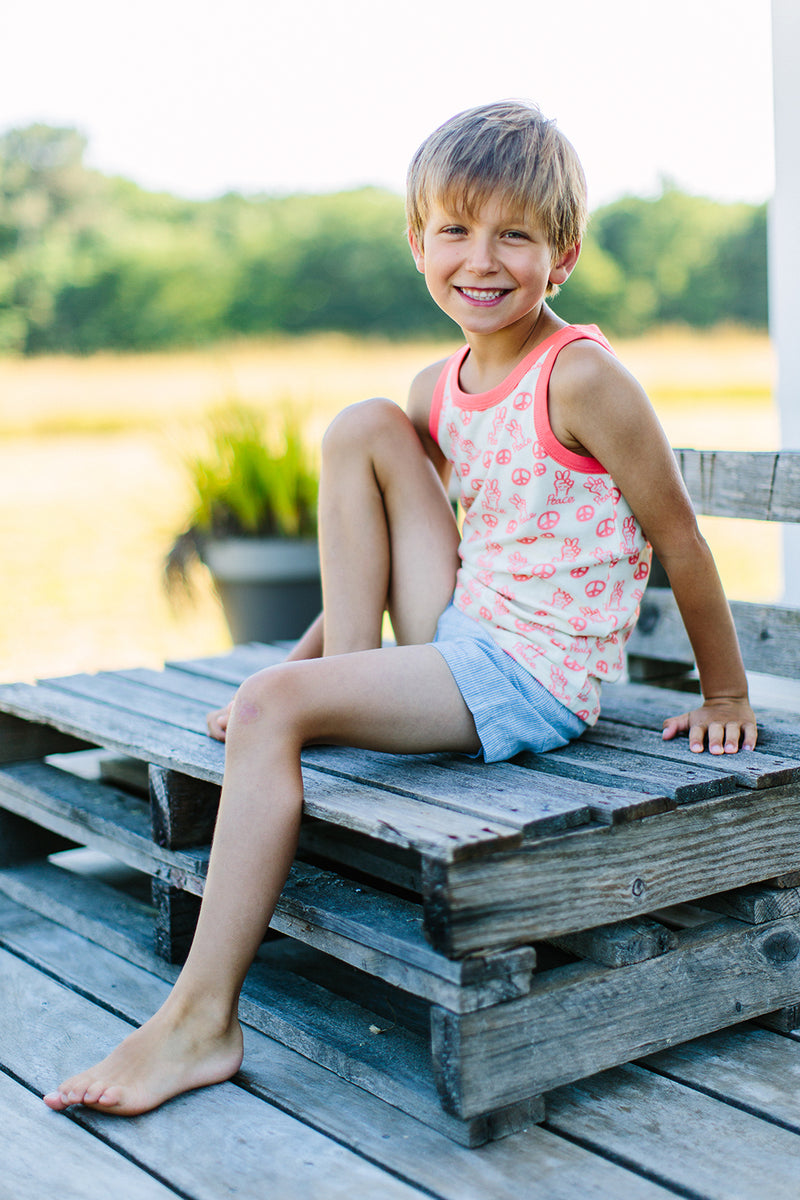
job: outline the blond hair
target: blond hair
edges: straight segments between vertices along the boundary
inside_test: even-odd
[[[554,121],[546,119],[536,105],[510,100],[476,107],[456,115],[433,132],[418,149],[408,170],[406,201],[407,225],[420,247],[431,207],[435,204],[452,205],[472,216],[493,195],[499,194],[539,223],[556,260],[582,240],[587,220],[586,185],[583,170],[574,148],[558,129]]]

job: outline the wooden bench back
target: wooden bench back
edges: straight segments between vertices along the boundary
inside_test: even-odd
[[[697,514],[775,522],[800,523],[800,451],[758,452],[675,450],[676,456]],[[780,676],[797,677],[800,672],[800,610],[794,607],[742,602],[731,603],[746,669]],[[642,603],[640,620],[628,644],[632,675],[646,675],[648,663],[670,663],[676,668],[692,663],[692,652],[676,606],[663,571],[655,570]]]

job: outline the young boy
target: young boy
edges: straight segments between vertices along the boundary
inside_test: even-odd
[[[303,805],[300,752],[307,743],[336,743],[400,753],[455,751],[497,760],[526,747],[545,750],[575,737],[598,717],[600,682],[620,674],[624,643],[636,618],[653,548],[666,569],[695,652],[704,698],[698,709],[664,721],[664,738],[688,732],[691,750],[732,753],[755,746],[756,729],[733,625],[710,552],[699,532],[670,447],[646,398],[594,327],[567,327],[544,301],[566,281],[577,261],[586,218],[583,172],[570,143],[532,106],[509,101],[469,111],[442,125],[420,148],[409,171],[408,217],[410,249],[435,301],[462,329],[467,345],[450,359],[423,370],[412,386],[407,416],[387,400],[352,406],[335,419],[324,440],[319,506],[324,612],[285,662],[247,679],[230,705],[209,718],[209,732],[227,743],[225,779],[201,914],[190,954],[172,993],[158,1013],[97,1066],[67,1081],[44,1101],[57,1111],[78,1102],[122,1116],[143,1112],[184,1091],[230,1078],[242,1061],[242,1038],[237,1016],[239,990],[268,924],[294,855]],[[445,489],[455,466],[465,519],[459,531]],[[398,646],[381,648],[382,619],[388,608]]]

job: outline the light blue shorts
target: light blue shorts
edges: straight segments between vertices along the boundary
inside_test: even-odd
[[[505,760],[524,750],[543,752],[566,744],[585,730],[587,725],[551,695],[544,686],[495,643],[484,627],[451,604],[439,618],[433,644],[445,660],[474,719],[485,762],[495,762]]]

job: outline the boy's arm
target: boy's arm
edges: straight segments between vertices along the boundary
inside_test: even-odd
[[[701,707],[664,721],[664,738],[671,738],[682,732],[688,733],[691,750],[702,751],[706,738],[711,753],[734,753],[740,748],[752,750],[756,741],[756,721],[749,703],[746,677],[730,610],[710,551],[697,526],[692,505],[667,438],[642,388],[615,359],[594,342],[582,341],[562,350],[553,372],[550,391],[550,418],[554,433],[569,448],[592,455],[602,463],[621,490],[666,571],[695,655],[704,699]]]
[[[445,457],[430,432],[429,424],[432,400],[435,387],[446,360],[442,360],[431,365],[419,373],[411,384],[407,406],[407,415],[413,424],[427,454],[446,488],[451,474],[451,465]]]

